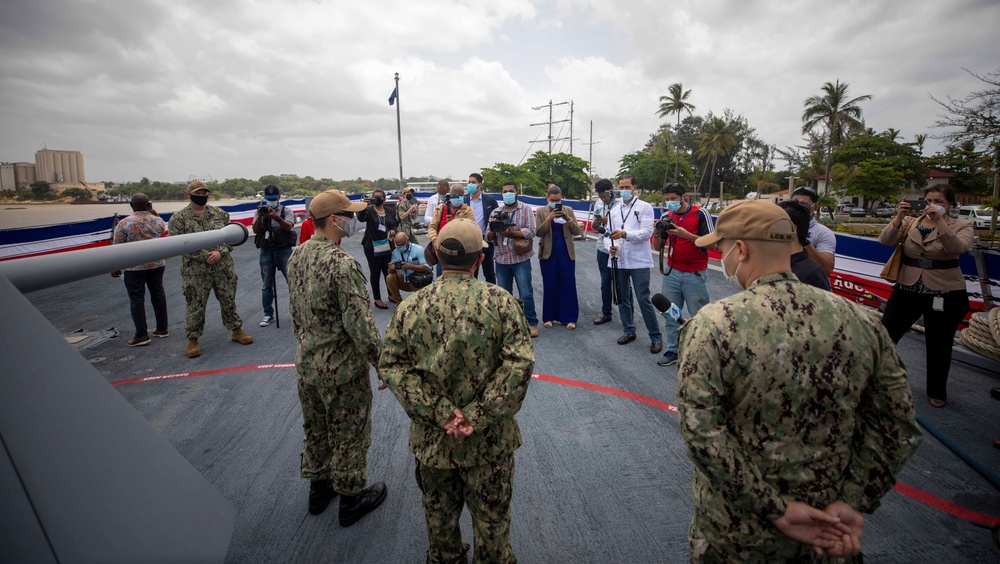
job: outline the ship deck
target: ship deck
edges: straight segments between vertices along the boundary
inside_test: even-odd
[[[165,281],[170,317],[170,337],[136,349],[124,346],[132,331],[127,295],[120,280],[105,276],[28,294],[28,298],[133,407],[234,505],[239,513],[228,555],[229,562],[423,562],[427,538],[419,492],[413,479],[414,459],[407,447],[408,417],[387,390],[374,393],[372,443],[368,456],[369,481],[385,481],[390,492],[384,505],[349,529],[338,527],[336,502],[320,517],[306,514],[308,483],[298,476],[303,429],[294,369],[295,341],[287,311],[287,286],[279,276],[279,326],[257,327],[261,314],[258,251],[247,243],[233,250],[239,277],[237,304],[246,331],[256,339],[250,347],[233,343],[221,325],[218,303],[210,298],[201,358],[186,359],[178,257],[167,261]],[[616,311],[614,322],[596,327],[589,322],[599,313],[600,295],[593,240],[581,244],[577,269],[581,321],[576,332],[557,325],[534,340],[537,373],[518,417],[525,441],[516,456],[512,530],[513,548],[520,562],[680,562],[688,560],[687,530],[693,511],[691,488],[692,464],[686,454],[673,406],[676,400],[676,366],[658,368],[640,322],[638,340],[624,347],[615,344],[621,330]],[[898,477],[902,485],[884,497],[881,509],[867,518],[862,547],[872,562],[996,562],[1000,556],[988,529],[973,522],[979,516],[1000,517],[1000,491],[927,433],[922,446]],[[925,400],[923,335],[911,332],[898,345],[908,371],[918,413],[996,474],[1000,469],[1000,452],[991,445],[1000,436],[1000,403],[990,398],[989,389],[1000,385],[1000,375],[956,361],[950,375],[948,408],[932,409]],[[719,299],[732,293],[720,272],[709,271],[711,298]],[[540,314],[542,277],[534,260],[534,289]],[[373,309],[377,324],[383,332],[393,311]],[[367,269],[358,239],[343,244]],[[466,512],[462,530],[471,542],[471,522]],[[659,291],[661,275],[654,270],[650,289]]]

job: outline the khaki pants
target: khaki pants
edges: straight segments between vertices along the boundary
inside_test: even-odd
[[[386,276],[385,280],[388,291],[389,299],[391,301],[398,304],[402,301],[401,291],[412,292],[418,290],[409,283],[404,281],[404,276],[395,272],[391,272]]]

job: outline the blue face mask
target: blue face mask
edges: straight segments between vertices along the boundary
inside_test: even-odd
[[[474,183],[469,183],[466,188],[467,192],[467,194],[471,194],[475,193],[478,189],[478,185]]]
[[[464,202],[464,198],[460,197],[451,197],[450,200],[452,206],[457,207],[461,206]]]
[[[624,189],[620,191],[621,197],[623,201],[627,202],[631,200],[633,196],[633,194],[632,190],[624,190]]]
[[[505,204],[508,205],[512,205],[516,202],[517,196],[514,192],[505,192],[502,197]]]
[[[548,202],[548,206],[552,209],[555,209],[556,205],[556,203],[552,202]]]
[[[664,205],[666,209],[673,212],[678,212],[681,207],[681,201],[667,201]]]

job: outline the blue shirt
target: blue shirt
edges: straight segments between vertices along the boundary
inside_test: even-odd
[[[396,247],[392,252],[391,259],[393,262],[400,261],[407,263],[428,266],[424,256],[424,248],[417,244],[410,243],[406,249],[402,247]],[[403,272],[404,276],[408,276],[414,272],[412,269],[405,269]]]

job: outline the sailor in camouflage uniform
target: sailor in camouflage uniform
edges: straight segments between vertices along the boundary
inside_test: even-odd
[[[214,289],[216,297],[220,304],[223,324],[232,333],[232,340],[246,345],[253,343],[253,338],[241,330],[242,322],[236,308],[237,273],[231,255],[232,247],[226,243],[212,249],[205,249],[183,255],[181,268],[182,288],[187,304],[185,320],[185,328],[188,339],[186,354],[190,359],[202,355],[198,339],[202,336],[205,320],[205,310],[209,294]],[[188,185],[188,194],[192,204],[171,215],[168,225],[169,235],[180,235],[222,229],[230,223],[228,212],[207,204],[210,191],[202,181],[195,181]]]
[[[469,545],[462,538],[458,520],[465,504],[472,514],[475,549],[473,562],[516,562],[510,543],[510,503],[512,494],[515,450],[523,443],[515,416],[526,394],[535,361],[527,324],[519,303],[503,288],[479,281],[472,275],[483,261],[485,244],[477,223],[463,218],[449,221],[438,236],[438,252],[444,273],[433,285],[419,291],[397,308],[388,326],[379,366],[385,381],[411,419],[409,446],[416,456],[416,480],[422,492],[429,539],[427,563],[465,561]]]
[[[764,201],[743,201],[730,206],[720,214],[715,232],[695,240],[699,248],[719,244],[724,272],[734,286],[748,289],[705,307],[682,328],[677,390],[682,434],[696,468],[694,482],[695,515],[689,531],[692,562],[811,562],[813,552],[826,551],[828,556],[850,556],[860,553],[861,513],[872,513],[895,482],[895,476],[920,443],[910,389],[892,341],[872,312],[830,293],[799,282],[790,269],[792,225],[782,208]]]
[[[357,261],[338,246],[342,237],[353,235],[359,228],[353,213],[366,209],[364,202],[351,202],[340,190],[329,190],[315,197],[308,208],[315,227],[315,235],[294,252],[287,264],[289,283],[289,309],[297,342],[296,365],[305,436],[300,468],[302,477],[310,481],[309,512],[314,515],[322,513],[336,494],[341,494],[339,523],[346,528],[380,505],[386,497],[386,486],[381,481],[367,488],[366,457],[371,441],[371,414],[372,392],[368,367],[377,364],[382,344],[369,304],[365,278]]]

